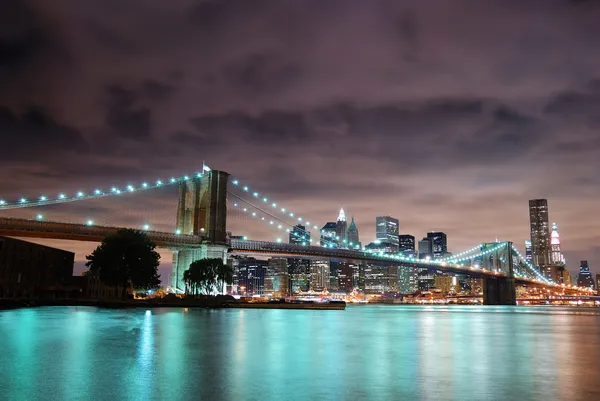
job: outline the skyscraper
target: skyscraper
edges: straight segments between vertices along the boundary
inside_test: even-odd
[[[410,251],[414,251],[415,249],[415,237],[411,235],[405,234],[403,234],[398,236],[399,240],[399,249],[397,249],[401,252]]]
[[[418,258],[421,259],[426,259],[427,257],[432,258],[433,256],[433,249],[431,240],[427,238],[424,238],[418,242]]]
[[[289,244],[306,245],[310,245],[311,236],[310,232],[306,230],[306,227],[300,224],[296,224],[293,228],[289,235]]]
[[[433,257],[436,258],[443,258],[447,253],[447,237],[445,233],[441,232],[428,232],[427,237],[430,241],[432,245]]]
[[[338,241],[339,247],[347,248],[347,223],[345,214],[343,208],[341,208],[336,222],[336,240]]]
[[[278,297],[282,298],[289,295],[289,277],[287,259],[283,258],[272,258],[268,260],[268,281],[265,277],[265,293],[267,290],[267,282],[270,281],[270,286],[274,297]]]
[[[376,239],[382,242],[389,243],[394,248],[394,252],[398,250],[399,238],[398,240],[399,226],[399,220],[390,216],[377,216],[376,219]]]
[[[530,240],[526,240],[525,243],[525,258],[527,262],[532,263],[532,253],[531,242]]]
[[[529,201],[530,226],[530,230],[532,253],[532,264],[542,269],[549,264],[550,246],[550,239],[548,213],[548,203],[546,199],[534,199]]]
[[[310,260],[306,259],[297,259],[293,258],[288,260],[288,270],[290,278],[290,288],[292,292],[308,291],[310,280]],[[305,226],[298,224],[293,227],[293,228],[289,235],[289,243],[299,245],[310,245],[310,232],[307,231]]]
[[[577,284],[578,286],[590,288],[594,289],[595,288],[594,283],[587,261],[581,261],[580,269],[578,277]]]
[[[596,283],[597,295],[599,295],[600,297],[600,273],[597,273],[596,276]]]
[[[311,272],[310,281],[310,288],[315,291],[321,291],[330,287],[330,262],[327,260],[311,260],[310,263]]]
[[[358,246],[360,249],[359,234],[358,230],[354,221],[354,217],[352,217],[351,222],[349,226],[347,231],[347,235],[348,247],[350,248],[354,248]]]
[[[560,239],[556,223],[553,223],[552,227],[551,240],[551,263],[558,265],[565,265],[565,260],[563,255],[561,252]]]
[[[336,234],[337,226],[336,222],[327,222],[322,228],[320,232],[321,233],[320,240],[320,245],[323,247],[327,247],[331,248],[333,247],[337,247],[338,242],[336,239]]]

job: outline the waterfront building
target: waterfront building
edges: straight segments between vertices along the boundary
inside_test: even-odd
[[[288,261],[288,270],[290,282],[290,290],[292,293],[309,291],[310,282],[310,259],[289,258]],[[305,226],[298,224],[293,227],[293,228],[289,234],[289,243],[293,244],[306,246],[310,244],[311,237],[310,232],[307,231]]]
[[[351,293],[354,288],[354,273],[355,263],[347,262],[339,262],[338,269],[338,291],[347,293]]]
[[[327,260],[311,260],[310,263],[310,288],[314,291],[322,291],[330,287],[330,262]]]
[[[283,258],[271,258],[268,262],[268,268],[267,268],[271,292],[275,298],[284,298],[290,295],[289,290],[290,286],[289,282],[288,263],[287,259]],[[265,279],[265,292],[267,292],[267,279]]]
[[[338,246],[338,242],[336,239],[337,222],[327,222],[322,228],[320,232],[320,245],[323,247],[328,247],[330,248]]]
[[[441,232],[429,232],[427,235],[427,239],[431,242],[432,248],[433,258],[442,258],[446,256],[448,252],[447,249],[447,237],[445,233]]]
[[[442,292],[443,294],[456,293],[459,291],[459,284],[457,276],[436,275],[434,278],[434,287]]]
[[[414,251],[415,249],[415,237],[411,235],[407,234],[402,234],[398,236],[399,240],[399,249],[398,247],[399,252],[403,252],[405,253],[408,251]]]
[[[348,248],[352,249],[356,248],[360,249],[361,245],[359,239],[359,232],[355,223],[354,218],[355,217],[352,217],[351,222],[348,228],[347,233]]]
[[[59,296],[68,290],[73,275],[74,253],[9,237],[0,237],[0,298],[28,298],[28,299]]]
[[[578,286],[590,288],[594,289],[595,288],[594,281],[591,274],[587,261],[581,261],[580,269],[578,277],[577,284]]]
[[[550,239],[548,213],[548,203],[546,199],[534,199],[529,201],[530,228],[532,263],[535,266],[541,269],[550,264]]]
[[[398,291],[402,294],[412,294],[417,291],[418,287],[418,274],[416,269],[409,267],[400,267],[398,270]]]
[[[264,294],[265,277],[267,269],[268,262],[264,260],[258,260],[252,257],[235,257],[233,260],[233,266],[235,278],[237,281],[237,288],[238,294],[245,296],[262,295]]]
[[[436,274],[435,269],[419,268],[417,274],[417,286],[419,291],[429,291],[435,286],[435,282],[434,282]]]
[[[384,262],[367,262],[365,265],[365,270],[364,275],[365,279],[364,290],[366,294],[373,294],[389,292],[398,292],[398,267],[394,265],[388,265]]]
[[[390,216],[377,216],[376,219],[376,240],[377,240],[391,244],[393,248],[393,252],[398,252],[399,240],[398,236],[399,232],[399,220]]]
[[[572,284],[572,277],[570,272],[565,268],[562,273],[563,275],[561,283],[568,285]]]
[[[339,247],[343,248],[347,248],[347,242],[348,244],[347,235],[347,223],[345,213],[341,207],[336,223],[336,240],[338,241]]]
[[[429,238],[424,238],[418,242],[418,255],[419,259],[423,259],[432,258],[433,256],[433,250],[432,243]]]

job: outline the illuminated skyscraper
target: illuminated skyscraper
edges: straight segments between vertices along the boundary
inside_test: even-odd
[[[330,287],[330,262],[327,260],[311,260],[310,263],[311,272],[310,281],[310,288],[315,291],[321,291]]]
[[[428,238],[423,238],[418,244],[418,258],[421,259],[432,258],[433,256],[433,249],[431,240]]]
[[[399,220],[390,216],[377,216],[376,219],[376,239],[382,242],[388,243],[392,245],[394,251],[397,251],[399,242],[398,236],[399,230]]]
[[[534,266],[541,267],[542,269],[550,263],[550,238],[548,216],[548,203],[546,199],[534,199],[529,201],[530,226],[532,255],[532,263]]]
[[[290,278],[291,292],[308,291],[310,282],[310,260],[306,259],[294,259],[288,259],[288,270]],[[292,244],[301,245],[305,246],[310,245],[310,232],[307,231],[305,226],[299,224],[294,226],[289,235],[289,243]]]
[[[530,240],[526,240],[525,243],[525,258],[527,262],[531,263],[532,261],[532,253],[531,242]]]
[[[446,256],[447,252],[447,237],[445,233],[441,232],[428,232],[427,237],[432,244],[433,258],[442,258]]]
[[[595,288],[594,283],[587,261],[581,261],[580,269],[577,282],[577,285],[583,287],[591,288]]]
[[[343,208],[341,208],[337,219],[336,226],[336,238],[340,247],[345,248],[347,247],[347,223],[345,214]]]
[[[354,221],[354,219],[352,216],[351,222],[349,226],[347,231],[347,235],[348,247],[350,248],[354,248],[358,246],[360,249],[359,234],[358,230]]]
[[[320,232],[321,233],[320,240],[320,245],[323,247],[327,247],[331,248],[333,247],[337,247],[338,242],[336,239],[336,234],[337,226],[336,222],[327,222],[322,228]]]
[[[415,249],[415,237],[411,235],[405,234],[401,235],[399,235],[399,251],[401,252],[410,251],[414,251]]]
[[[556,223],[553,223],[552,227],[551,240],[551,263],[556,264],[565,265],[565,260],[563,255],[561,252],[560,239]]]

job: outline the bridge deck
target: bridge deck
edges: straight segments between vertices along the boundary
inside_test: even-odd
[[[394,259],[389,256],[363,252],[355,250],[326,248],[317,246],[307,246],[260,241],[253,241],[233,239],[230,245],[231,251],[236,253],[288,257],[296,257],[334,259],[385,263],[412,268],[431,268],[446,272],[464,274],[474,277],[507,277],[504,274],[482,269],[442,263],[419,261],[421,260]],[[96,242],[101,242],[103,238],[117,232],[118,227],[95,226],[78,224],[0,217],[0,236],[39,238]],[[202,246],[203,237],[199,236],[151,231],[147,231],[148,236],[160,247],[174,249],[197,248]],[[529,278],[521,277],[515,277],[516,283],[546,286],[552,286]]]

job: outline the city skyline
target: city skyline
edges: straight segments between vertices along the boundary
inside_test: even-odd
[[[324,225],[341,205],[354,217],[363,243],[374,237],[373,217],[388,214],[400,219],[401,231],[421,239],[429,230],[447,233],[451,252],[465,250],[483,241],[512,240],[520,250],[529,235],[527,200],[544,197],[550,204],[550,220],[560,225],[562,251],[573,274],[580,260],[588,260],[592,271],[600,271],[600,235],[594,218],[600,191],[596,175],[598,142],[594,108],[600,97],[597,17],[599,8],[594,2],[550,1],[541,8],[514,2],[456,3],[432,8],[418,2],[349,2],[320,5],[302,1],[289,9],[276,2],[261,1],[252,7],[201,2],[164,3],[148,1],[134,5],[75,2],[50,6],[42,2],[3,2],[0,7],[2,49],[0,109],[0,133],[6,144],[1,160],[5,178],[0,183],[0,198],[34,196],[59,188],[69,191],[121,184],[194,170],[205,160],[209,166],[230,172],[290,208]],[[235,232],[259,238],[275,239],[266,228],[247,233]],[[109,18],[115,13],[141,24],[135,27]],[[91,247],[73,244],[80,263]],[[171,207],[169,199],[156,199],[143,206]],[[175,213],[164,212],[163,221],[173,220]]]

